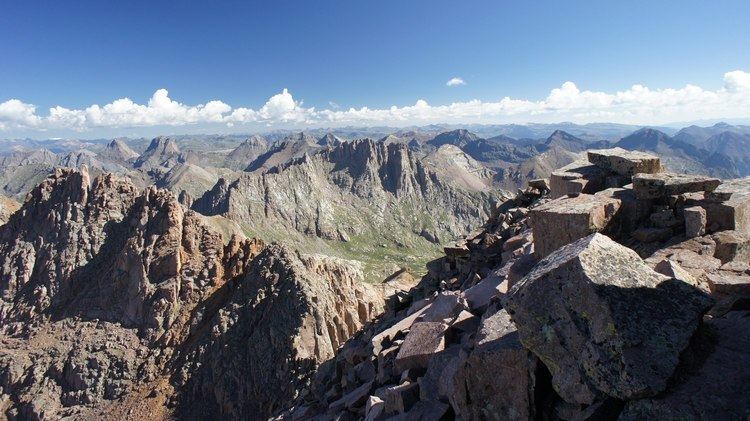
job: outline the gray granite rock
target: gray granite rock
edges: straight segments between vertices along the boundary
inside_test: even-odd
[[[395,368],[399,371],[403,371],[411,368],[426,369],[429,361],[434,353],[442,351],[445,347],[445,333],[448,327],[446,324],[439,322],[418,322],[411,326],[410,331],[402,344],[395,361]]]
[[[522,343],[539,357],[551,372],[553,386],[563,399],[570,403],[591,404],[603,395],[625,400],[652,396],[665,389],[667,382],[678,362],[680,352],[685,348],[703,313],[709,308],[712,300],[691,286],[656,273],[641,260],[635,252],[600,234],[593,234],[560,249],[541,261],[524,279],[513,287],[506,297],[505,305],[517,326]]]

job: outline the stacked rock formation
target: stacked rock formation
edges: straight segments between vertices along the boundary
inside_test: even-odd
[[[741,365],[750,358],[747,346],[750,318],[747,266],[750,261],[744,217],[747,183],[664,173],[658,157],[615,149],[588,152],[588,160],[554,173],[550,180],[537,180],[495,211],[483,228],[445,248],[445,257],[430,264],[430,272],[397,312],[378,319],[346,343],[332,362],[323,365],[316,377],[312,393],[278,416],[283,419],[567,419],[743,419],[750,416],[750,369]],[[643,230],[663,230],[659,236],[643,236]]]

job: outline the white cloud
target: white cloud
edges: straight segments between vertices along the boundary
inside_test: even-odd
[[[725,89],[731,92],[737,92],[746,91],[750,90],[750,73],[745,72],[740,70],[735,71],[727,72],[724,77],[725,85]]]
[[[447,83],[446,81],[446,86],[452,87],[457,86],[466,85],[466,83],[462,78],[458,77],[452,77]]]
[[[40,124],[40,119],[35,112],[36,110],[34,105],[24,103],[17,99],[11,99],[0,104],[0,130],[15,127],[35,127]]]
[[[738,70],[725,73],[722,87],[712,91],[691,84],[680,88],[652,89],[642,85],[635,85],[622,91],[608,92],[582,90],[574,83],[569,81],[554,89],[543,99],[534,100],[505,97],[494,101],[473,100],[442,105],[433,105],[421,98],[412,105],[376,109],[367,107],[345,109],[332,106],[328,109],[307,108],[286,89],[270,98],[258,109],[241,107],[235,108],[217,99],[204,104],[187,105],[171,99],[166,89],[158,89],[146,104],[139,104],[128,98],[117,99],[106,105],[92,105],[83,109],[70,109],[60,106],[50,108],[47,116],[38,114],[35,106],[14,98],[0,103],[0,130],[7,131],[16,129],[37,130],[95,130],[99,128],[130,128],[166,125],[179,126],[198,124],[219,124],[234,127],[251,124],[267,127],[288,125],[325,126],[362,125],[389,125],[396,126],[438,123],[511,123],[571,121],[579,123],[602,121],[637,124],[660,124],[677,121],[726,118],[750,118],[750,73]]]

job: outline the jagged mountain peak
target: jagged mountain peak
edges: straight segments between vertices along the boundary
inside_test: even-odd
[[[319,139],[318,138],[317,144],[324,146],[337,146],[344,142],[344,140],[333,134],[329,132],[327,133]]]
[[[428,167],[419,156],[403,143],[384,143],[367,138],[342,143],[337,146],[305,154],[284,164],[274,166],[265,171],[248,172],[233,182],[221,182],[193,203],[193,209],[207,215],[220,215],[258,231],[303,234],[301,242],[319,238],[347,242],[357,235],[365,247],[379,247],[372,239],[384,236],[383,243],[414,247],[424,243],[434,243],[436,238],[447,239],[465,231],[487,213],[496,196],[485,184],[487,174],[461,152],[457,154],[439,154],[438,159],[461,171],[454,172]],[[431,232],[426,238],[421,232]],[[437,210],[449,208],[451,212]]]
[[[174,138],[167,136],[158,136],[152,140],[146,152],[152,151],[156,151],[160,153],[169,154],[180,154],[180,149],[176,142]]]
[[[230,168],[236,170],[242,170],[246,168],[255,160],[260,156],[268,151],[269,148],[268,141],[264,138],[258,135],[253,135],[245,140],[228,154],[225,160],[225,165]]]
[[[128,162],[138,158],[139,154],[129,147],[124,140],[117,138],[112,140],[100,154],[102,156],[111,160],[123,162]]]
[[[255,134],[248,137],[241,142],[233,151],[243,150],[248,148],[267,147],[269,142],[262,136]]]
[[[587,142],[577,137],[562,130],[558,129],[553,132],[546,140],[543,145],[547,148],[557,147],[572,152],[580,152],[587,149]]]
[[[160,167],[168,168],[172,166],[180,160],[181,150],[173,138],[166,136],[160,136],[152,139],[148,147],[140,157],[135,161],[134,165],[136,168],[153,169]]]
[[[412,285],[373,286],[365,283],[357,263],[326,257],[300,254],[283,245],[266,246],[263,242],[233,236],[227,245],[201,214],[184,209],[170,192],[152,187],[140,192],[128,181],[106,173],[89,182],[86,170],[60,169],[37,187],[24,205],[0,231],[0,373],[3,379],[3,414],[35,419],[71,417],[83,419],[120,418],[160,403],[141,399],[139,393],[150,388],[154,380],[170,385],[178,409],[190,408],[192,414],[215,414],[217,403],[235,415],[267,416],[296,396],[318,364],[333,357],[336,348],[363,325],[385,309],[386,295]],[[210,389],[214,398],[194,399]],[[238,387],[249,386],[238,395]]]
[[[427,143],[436,147],[442,146],[444,144],[452,144],[456,146],[463,147],[469,143],[477,140],[479,138],[475,134],[465,129],[457,129],[451,131],[440,133]]]

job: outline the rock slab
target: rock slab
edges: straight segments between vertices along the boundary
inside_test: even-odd
[[[638,173],[645,173],[652,174],[660,172],[662,169],[660,159],[656,156],[647,153],[636,151],[630,151],[620,148],[611,148],[613,149],[591,150],[587,153],[589,162],[602,168],[616,173],[623,176],[632,176]]]
[[[710,192],[714,190],[721,184],[721,180],[717,178],[671,173],[662,173],[652,174],[638,173],[633,178],[633,187],[637,197],[644,199],[656,199],[674,195],[695,192]]]

